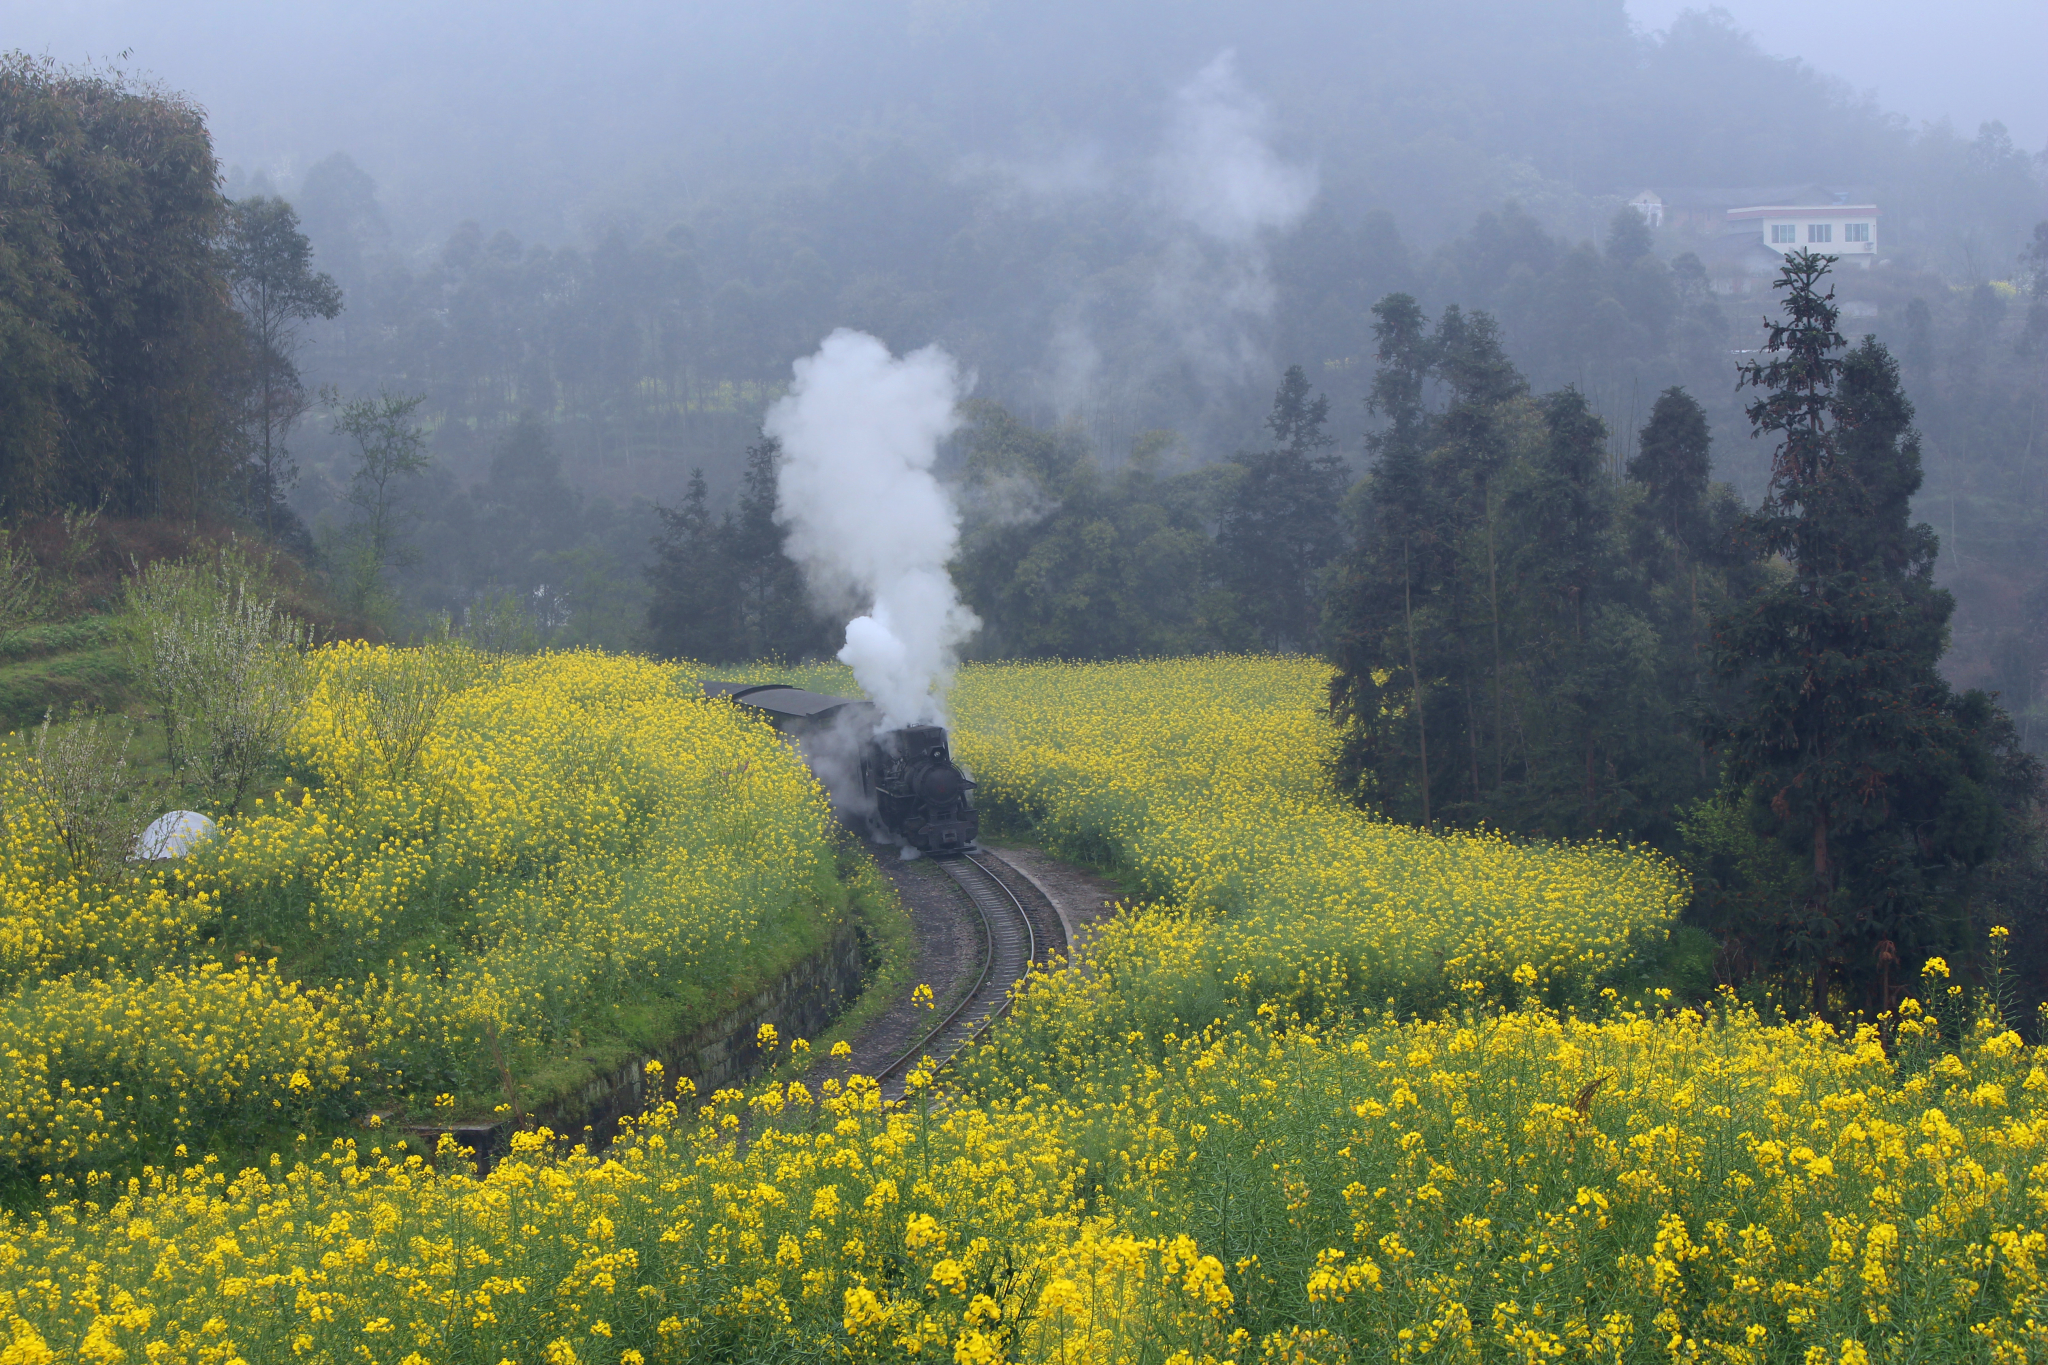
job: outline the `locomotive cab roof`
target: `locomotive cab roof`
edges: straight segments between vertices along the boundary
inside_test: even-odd
[[[899,753],[906,758],[917,758],[945,761],[950,760],[947,732],[943,727],[932,725],[915,725],[895,732],[895,743]]]
[[[778,729],[793,728],[811,729],[830,725],[849,708],[871,709],[871,704],[861,699],[820,694],[783,684],[755,684],[706,679],[701,683],[706,697],[722,697],[762,712]]]

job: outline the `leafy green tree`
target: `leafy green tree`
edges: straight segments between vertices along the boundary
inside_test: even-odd
[[[406,534],[409,518],[400,501],[404,488],[428,469],[431,461],[425,449],[428,434],[415,417],[424,397],[379,393],[376,397],[354,400],[341,406],[335,418],[335,433],[349,437],[355,446],[354,465],[345,498],[355,514],[339,545],[344,593],[359,610],[383,605],[387,593],[384,572],[412,557]]]
[[[349,296],[367,290],[375,260],[388,246],[391,233],[377,199],[377,183],[346,154],[337,152],[312,165],[300,180],[292,201],[316,250],[319,261]],[[340,339],[346,352],[360,343],[353,329],[343,325]]]
[[[1640,212],[1630,207],[1624,206],[1616,211],[1610,222],[1604,246],[1604,253],[1609,260],[1623,267],[1631,266],[1641,259],[1650,255],[1654,244],[1650,228]]]
[[[1329,398],[1313,394],[1300,365],[1286,370],[1266,424],[1278,443],[1272,450],[1239,458],[1244,471],[1225,503],[1215,541],[1223,583],[1234,593],[1262,648],[1274,651],[1313,651],[1318,645],[1325,576],[1343,548],[1341,501],[1347,479],[1341,458],[1334,453],[1335,439],[1326,433]]]
[[[809,599],[802,569],[786,553],[784,530],[776,518],[780,442],[768,438],[751,446],[735,507],[721,518],[713,518],[702,469],[694,471],[681,508],[656,508],[660,523],[654,539],[655,560],[644,571],[652,593],[646,620],[658,653],[716,663],[770,659],[796,661],[829,655],[837,645],[839,622],[822,615]]]
[[[1586,396],[1571,386],[1535,400],[1501,351],[1491,318],[1448,308],[1433,330],[1412,298],[1390,295],[1376,310],[1380,361],[1368,402],[1384,426],[1370,438],[1376,464],[1351,499],[1356,541],[1343,564],[1331,608],[1332,712],[1342,730],[1334,777],[1361,802],[1393,818],[1465,825],[1482,823],[1549,838],[1613,832],[1676,846],[1676,810],[1711,790],[1714,775],[1693,732],[1703,670],[1694,602],[1713,608],[1728,590],[1729,566],[1711,548],[1734,515],[1732,493],[1709,485],[1705,415],[1681,392],[1668,394],[1642,435],[1646,448],[1623,483],[1610,463],[1608,430]]]
[[[282,199],[256,195],[233,204],[224,255],[235,302],[247,329],[251,378],[248,405],[249,442],[253,468],[249,501],[267,535],[275,535],[285,495],[297,475],[286,445],[288,434],[309,405],[297,362],[304,324],[314,318],[333,319],[342,309],[342,295],[331,276],[311,269],[311,247],[291,206]]]
[[[1664,775],[1660,800],[1666,817],[1638,830],[1641,836],[1672,848],[1682,836],[1676,821],[1679,809],[1715,786],[1718,769],[1696,729],[1697,709],[1712,704],[1709,620],[1730,602],[1755,590],[1764,570],[1736,546],[1733,533],[1745,514],[1730,487],[1710,483],[1712,437],[1704,410],[1683,388],[1673,387],[1660,394],[1637,440],[1637,452],[1626,467],[1633,494],[1623,510],[1632,604],[1650,620],[1665,645],[1660,654],[1658,690],[1673,703],[1655,739],[1663,755],[1654,762]]]
[[[1433,602],[1423,616],[1451,713],[1437,729],[1460,734],[1465,742],[1455,750],[1444,746],[1434,778],[1440,792],[1439,814],[1461,821],[1475,819],[1486,792],[1501,785],[1507,746],[1506,676],[1510,658],[1505,635],[1500,533],[1503,480],[1516,452],[1519,407],[1527,386],[1502,349],[1498,322],[1485,312],[1466,313],[1453,304],[1441,313],[1431,345],[1434,376],[1444,388],[1445,404],[1433,425],[1427,475],[1435,489],[1433,523],[1422,545]]]
[[[1731,489],[1711,484],[1711,435],[1705,412],[1685,389],[1673,386],[1659,395],[1637,441],[1637,452],[1627,464],[1627,477],[1639,494],[1626,506],[1628,557],[1636,572],[1639,605],[1661,623],[1659,630],[1675,644],[1667,653],[1665,687],[1675,695],[1693,696],[1705,678],[1706,618],[1728,588],[1728,574],[1739,573],[1740,558],[1734,553],[1730,534],[1741,514]]]
[[[119,515],[202,514],[217,508],[238,459],[233,395],[243,363],[241,327],[230,305],[216,247],[226,223],[216,163],[201,110],[180,97],[133,85],[118,74],[66,71],[46,59],[15,53],[0,57],[0,438],[0,506],[13,513],[104,505]]]
[[[583,499],[564,477],[549,427],[530,411],[522,412],[494,445],[485,479],[472,490],[478,513],[490,532],[478,540],[475,572],[488,585],[526,596],[542,590],[548,576],[541,561],[572,546],[579,536]]]
[[[1634,693],[1641,663],[1639,650],[1623,663],[1615,647],[1636,641],[1635,622],[1614,620],[1617,570],[1613,487],[1604,474],[1607,428],[1576,389],[1566,388],[1542,400],[1546,436],[1507,504],[1517,538],[1514,571],[1529,608],[1528,649],[1522,654],[1535,692],[1547,701],[1524,725],[1526,786],[1576,794],[1581,813],[1577,828],[1557,829],[1545,799],[1535,800],[1543,832],[1587,834],[1600,826],[1601,739],[1626,713],[1616,707],[1617,693]]]
[[[1331,713],[1344,732],[1336,763],[1337,780],[1361,800],[1395,817],[1434,823],[1429,741],[1434,672],[1425,674],[1418,602],[1426,609],[1436,582],[1437,494],[1425,464],[1432,423],[1423,398],[1436,356],[1426,316],[1412,295],[1394,294],[1374,306],[1377,368],[1367,406],[1385,425],[1368,439],[1376,465],[1352,495],[1355,546],[1340,572],[1327,629],[1335,668],[1331,685]]]
[[[1628,477],[1642,488],[1642,495],[1636,509],[1638,521],[1664,541],[1681,573],[1705,551],[1711,536],[1708,499],[1711,468],[1711,436],[1705,411],[1683,388],[1674,386],[1660,394],[1640,435],[1636,452],[1627,466]]]
[[[963,596],[984,622],[978,648],[998,657],[1104,658],[1182,654],[1248,645],[1235,597],[1219,584],[1210,534],[1231,471],[1223,467],[1166,475],[1159,470],[1160,441],[1141,436],[1124,468],[1113,474],[1102,471],[1076,432],[1034,429],[995,403],[977,402],[966,438],[966,492],[970,518],[953,571]]]
[[[810,603],[802,570],[786,553],[784,528],[776,519],[778,472],[782,455],[780,442],[771,438],[749,446],[737,504],[719,526],[719,539],[730,567],[730,582],[741,635],[741,658],[795,660],[831,654],[839,642],[835,637],[839,624],[821,615]]]
[[[42,173],[35,143],[17,136],[0,138],[0,173],[7,188],[7,212],[0,215],[0,377],[0,506],[10,513],[41,509],[56,484],[67,419],[90,401],[94,374],[81,331],[89,316],[64,261],[65,225],[51,185],[35,183]],[[10,125],[49,96],[38,97],[36,72],[11,64],[0,67],[0,107]]]

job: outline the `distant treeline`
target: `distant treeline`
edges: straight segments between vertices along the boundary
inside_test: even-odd
[[[979,375],[975,419],[948,456],[969,523],[959,570],[985,617],[984,653],[1102,657],[1216,647],[1313,647],[1338,493],[1373,465],[1386,418],[1372,410],[1375,302],[1403,292],[1429,313],[1493,318],[1500,353],[1538,394],[1573,387],[1603,429],[1599,458],[1621,478],[1660,393],[1683,387],[1717,436],[1712,468],[1747,503],[1764,489],[1765,450],[1748,439],[1732,380],[1769,300],[1716,296],[1700,262],[1623,210],[1580,243],[1545,228],[1554,200],[1482,213],[1462,237],[1422,250],[1389,212],[1357,211],[1359,185],[1332,183],[1306,219],[1244,259],[1272,284],[1271,312],[1244,321],[1246,350],[1292,364],[1324,405],[1312,447],[1261,432],[1280,367],[1225,378],[1194,365],[1143,304],[1171,248],[1127,197],[1031,202],[998,175],[967,174],[908,143],[867,149],[821,178],[711,196],[667,220],[612,219],[582,248],[537,246],[466,223],[431,253],[397,248],[370,177],[343,155],[315,164],[284,201],[252,191],[226,201],[198,111],[113,73],[79,73],[16,56],[0,81],[6,253],[0,257],[0,507],[16,513],[70,506],[241,520],[350,578],[353,604],[402,622],[484,614],[546,640],[648,645],[649,565],[674,563],[681,537],[753,583],[774,521],[762,484],[742,469],[766,402],[827,327],[872,329],[898,349],[939,340]],[[1843,278],[1859,307],[1844,325],[1877,334],[1898,358],[1928,456],[1919,513],[1944,532],[1939,574],[1958,594],[1951,676],[2003,694],[2031,747],[2048,739],[2042,677],[2048,663],[2048,312],[2042,239],[2016,259],[2004,245],[2014,216],[2041,198],[2039,168],[1992,127],[1972,141],[1939,129],[1908,135],[1773,65],[1711,21],[1685,22],[1655,49],[1665,81],[1734,89],[1776,73],[1784,99],[1840,114],[1829,152],[1903,206],[1885,218],[1891,265]],[[1746,135],[1726,107],[1695,100],[1697,143],[1670,153],[1689,175],[1736,178]],[[822,626],[795,615],[772,631],[754,614],[719,627],[720,650],[822,650]],[[1095,346],[1100,370],[1071,410],[1054,401],[1046,374],[1053,338],[1077,331]],[[1954,285],[1932,265],[1991,276]],[[1289,606],[1256,584],[1288,581]]]
[[[477,542],[494,454],[505,434],[529,416],[599,520],[571,538],[604,562],[589,583],[633,583],[648,555],[617,528],[651,524],[651,503],[681,509],[698,468],[712,521],[739,504],[745,452],[791,361],[839,323],[872,329],[899,350],[937,340],[976,369],[979,396],[1086,458],[1105,484],[1147,478],[1146,461],[1164,450],[1212,463],[1255,441],[1279,368],[1294,362],[1331,402],[1326,431],[1349,476],[1366,467],[1374,302],[1391,292],[1411,293],[1432,314],[1452,304],[1495,317],[1504,354],[1540,393],[1572,384],[1606,425],[1605,459],[1625,465],[1658,393],[1684,386],[1721,438],[1712,452],[1716,475],[1753,501],[1763,490],[1767,460],[1747,435],[1732,381],[1736,362],[1758,343],[1769,297],[1717,295],[1702,262],[1627,215],[1610,215],[1597,242],[1569,241],[1514,204],[1482,214],[1463,237],[1419,250],[1384,211],[1349,219],[1327,203],[1270,246],[1273,311],[1246,339],[1283,366],[1226,383],[1185,363],[1175,337],[1147,329],[1138,302],[1154,250],[1132,225],[1008,211],[907,155],[890,155],[812,190],[725,203],[658,231],[617,222],[586,248],[545,248],[466,224],[424,258],[390,251],[373,184],[344,157],[317,165],[294,191],[322,265],[345,284],[351,306],[334,323],[312,327],[306,368],[356,393],[386,382],[426,396],[439,472],[418,487],[429,560],[406,580],[420,606],[459,611],[483,594],[551,595],[563,579],[502,580],[495,547]],[[1922,514],[1943,527],[1948,552],[1938,571],[1959,595],[1953,674],[2011,698],[2032,744],[2044,738],[2037,676],[2048,663],[2048,618],[2027,604],[2044,583],[2048,389],[2026,256],[1980,262],[1994,276],[1962,287],[1912,262],[1935,254],[1904,244],[1892,264],[1838,281],[1856,306],[1845,327],[1880,336],[1900,359],[1930,456]],[[2039,185],[2026,157],[1994,137],[1952,148],[1960,219]],[[1103,366],[1079,406],[1063,412],[1044,379],[1050,341],[1070,321],[1055,305],[1076,299]],[[1131,635],[1064,630],[1058,650],[1095,657],[1135,647]],[[901,220],[878,242],[864,237],[858,206],[889,203]],[[333,503],[341,477],[308,480],[298,502],[310,517]],[[316,469],[349,457],[310,429],[300,441]],[[616,621],[638,611],[621,598],[602,608]],[[444,514],[458,494],[473,504],[456,519]]]
[[[2048,964],[2041,767],[1994,696],[1953,687],[1940,671],[1955,600],[1933,580],[1941,541],[1910,509],[1922,483],[1922,443],[1897,359],[1873,336],[1848,344],[1825,286],[1828,258],[1799,256],[1787,266],[1781,318],[1743,374],[1747,424],[1771,455],[1766,495],[1756,503],[1711,480],[1712,429],[1704,408],[1680,386],[1659,393],[1619,462],[1606,424],[1574,385],[1537,394],[1507,355],[1494,317],[1449,306],[1432,320],[1411,295],[1391,294],[1375,305],[1372,469],[1352,482],[1325,431],[1331,405],[1294,366],[1273,395],[1265,447],[1210,464],[1179,462],[1165,432],[1109,472],[1074,434],[1033,428],[993,402],[975,405],[959,482],[972,517],[953,574],[984,625],[979,648],[995,656],[1104,657],[1263,649],[1321,654],[1336,665],[1329,701],[1341,738],[1332,776],[1359,803],[1400,823],[1503,830],[1520,837],[1643,840],[1687,859],[1695,881],[1694,917],[1719,943],[1721,980],[1773,980],[1819,1012],[1890,1010],[1906,984],[1897,966],[1941,953],[1988,972],[1984,931],[2003,924],[2027,973]],[[650,622],[656,647],[682,657],[792,655],[830,649],[834,624],[811,614],[769,516],[777,451],[756,445],[737,514],[713,518],[700,479],[680,512],[664,513]]]

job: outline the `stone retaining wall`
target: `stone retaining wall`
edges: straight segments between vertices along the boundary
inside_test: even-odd
[[[543,1126],[566,1138],[600,1145],[612,1138],[621,1117],[641,1112],[649,1101],[644,1068],[649,1060],[660,1059],[668,1093],[680,1077],[689,1077],[700,1097],[745,1082],[764,1068],[756,1040],[761,1025],[772,1024],[783,1040],[819,1036],[861,988],[862,964],[858,934],[850,918],[835,928],[829,942],[777,980],[706,1025],[610,1073],[596,1077],[574,1093],[536,1108],[527,1118],[529,1127]],[[482,1173],[508,1150],[514,1121],[412,1129],[432,1147],[448,1131],[476,1158]]]

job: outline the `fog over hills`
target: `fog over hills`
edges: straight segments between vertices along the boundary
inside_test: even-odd
[[[1336,204],[1395,208],[1406,231],[1427,241],[1454,232],[1506,190],[1599,195],[1640,180],[1763,184],[1804,175],[1871,180],[1886,140],[1876,117],[1810,119],[1817,82],[1738,54],[1727,37],[1649,61],[1635,29],[1670,30],[1680,6],[1612,0],[1466,0],[1429,6],[1229,3],[1028,5],[990,0],[892,0],[853,7],[789,0],[744,5],[420,6],[318,2],[301,5],[10,4],[9,43],[71,62],[128,52],[127,65],[190,93],[209,109],[224,161],[284,184],[331,151],[345,151],[377,179],[402,240],[437,237],[465,217],[552,244],[578,240],[598,217],[622,211],[666,214],[722,191],[820,171],[888,145],[910,146],[943,167],[977,157],[1112,167],[1155,135],[1167,95],[1224,48],[1236,50],[1247,85],[1273,104],[1280,139],[1321,163]],[[1951,115],[1966,140],[1981,119],[2002,118],[2024,152],[2048,146],[2048,112],[2026,57],[2048,42],[2040,7],[2004,0],[1945,7],[1937,26],[1914,4],[1867,5],[1842,24],[1738,6],[1736,24],[1762,26],[1764,46],[1897,110],[1907,125]]]
[[[1872,248],[1836,276],[1851,330],[1879,334],[1901,359],[1928,450],[1921,513],[1943,524],[1942,573],[1962,594],[1957,656],[1984,675],[2037,575],[2048,492],[2025,253],[2048,209],[2048,116],[2031,63],[2046,44],[2041,6],[1988,0],[1933,10],[1893,0],[1827,19],[1753,4],[1701,12],[1654,0],[1450,0],[1436,4],[1061,3],[967,0],[596,6],[359,3],[146,5],[98,2],[8,7],[7,41],[66,63],[106,59],[205,106],[231,195],[284,194],[347,300],[339,319],[310,326],[303,375],[346,396],[386,389],[423,395],[435,469],[416,494],[427,552],[408,572],[416,600],[453,606],[515,573],[486,530],[515,503],[542,523],[578,496],[589,506],[547,534],[551,555],[602,542],[615,581],[635,582],[656,503],[676,506],[701,468],[711,515],[739,505],[745,452],[799,359],[840,326],[871,333],[898,355],[936,344],[957,360],[970,398],[1073,443],[1104,467],[1203,468],[1257,446],[1280,374],[1297,363],[1329,404],[1329,430],[1351,474],[1367,467],[1374,303],[1392,292],[1497,317],[1505,351],[1536,393],[1574,385],[1604,423],[1612,468],[1626,462],[1657,393],[1683,384],[1712,422],[1715,473],[1754,499],[1767,470],[1732,383],[1735,361],[1758,342],[1774,255],[1730,229],[1729,209],[1762,203],[1871,205]],[[316,527],[342,498],[344,447],[317,416],[296,430],[294,505]],[[1643,190],[1668,202],[1644,235],[1615,216]]]

